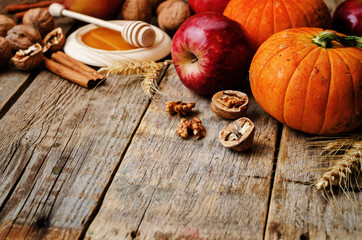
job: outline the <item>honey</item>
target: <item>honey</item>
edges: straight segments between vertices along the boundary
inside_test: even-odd
[[[138,48],[136,47],[135,47],[126,42],[122,36],[123,35],[119,32],[106,28],[102,27],[98,27],[89,31],[82,36],[82,42],[89,46],[97,49],[108,50],[118,51],[125,50],[130,50]]]

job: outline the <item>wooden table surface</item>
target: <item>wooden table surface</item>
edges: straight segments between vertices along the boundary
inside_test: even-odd
[[[311,185],[321,172],[312,170],[315,165],[314,152],[305,144],[308,136],[280,124],[264,112],[252,98],[247,115],[256,124],[255,143],[250,150],[240,153],[222,147],[218,139],[219,131],[230,122],[217,117],[210,109],[210,99],[198,96],[185,88],[180,81],[172,64],[164,75],[160,75],[160,88],[164,94],[158,95],[151,101],[142,94],[139,76],[119,76],[110,78],[102,85],[93,90],[83,88],[42,69],[28,73],[10,67],[0,73],[0,239],[216,239],[362,239],[362,215],[345,195],[326,200],[321,192],[316,192]],[[174,100],[196,101],[196,114],[203,122],[208,134],[201,140],[180,138],[175,131],[179,118],[165,112],[165,102]],[[72,19],[57,19],[57,25],[71,32]],[[354,192],[354,201],[361,202],[362,195],[359,189]],[[5,13],[4,6],[15,1],[2,0],[0,4],[1,13]],[[329,6],[334,10],[335,2],[330,1]]]

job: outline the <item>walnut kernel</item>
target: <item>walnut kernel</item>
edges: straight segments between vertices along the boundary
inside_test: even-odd
[[[176,132],[177,132],[180,137],[181,135],[181,137],[186,139],[188,136],[188,132],[190,128],[190,122],[183,118],[178,124],[177,127]]]
[[[192,108],[196,107],[195,106],[195,102],[187,103],[185,103],[181,101],[173,101],[175,102],[169,101],[171,102],[166,102],[166,112],[170,113],[170,115],[173,115],[177,113],[180,116],[184,116],[188,115],[192,112]]]
[[[189,136],[189,132],[192,131],[193,135],[195,136],[197,140],[201,139],[206,136],[206,128],[201,124],[201,120],[197,117],[196,117],[192,119],[194,120],[187,120],[183,118],[181,120],[178,124],[177,127],[176,131],[182,138],[186,138]]]
[[[43,8],[34,8],[29,10],[24,14],[23,19],[23,24],[31,26],[38,30],[43,37],[52,30],[55,28],[54,18],[50,15],[48,10]]]
[[[5,15],[0,15],[0,36],[5,37],[7,34],[8,30],[9,30],[15,26],[16,24],[14,20]]]
[[[194,117],[190,124],[190,127],[193,131],[194,136],[195,136],[198,140],[205,137],[206,135],[206,128],[201,124],[201,120],[197,117]]]

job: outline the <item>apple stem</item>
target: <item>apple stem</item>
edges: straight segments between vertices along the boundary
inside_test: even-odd
[[[198,58],[196,57],[192,59],[191,62],[192,63],[194,63],[198,61]]]
[[[322,31],[324,32],[319,33],[316,37],[312,39],[312,42],[321,47],[326,48],[331,48],[332,46],[332,41],[336,41],[346,46],[362,48],[362,37],[354,36],[341,36],[331,31]]]

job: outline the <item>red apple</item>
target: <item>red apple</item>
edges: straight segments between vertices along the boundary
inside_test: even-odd
[[[186,20],[178,29],[175,34],[173,39],[171,53],[172,59],[179,77],[182,82],[186,87],[200,95],[211,95],[220,90],[233,89],[240,88],[244,82],[250,63],[251,55],[247,41],[239,24],[221,14],[210,12],[205,12],[194,15]]]
[[[362,36],[362,0],[346,0],[338,5],[333,15],[333,29],[344,34],[349,35],[358,36]]]
[[[124,0],[64,0],[64,4],[67,9],[84,14],[103,19],[112,19],[114,18],[120,13],[123,3]]]
[[[223,13],[224,10],[227,4],[230,0],[189,0],[188,3],[191,9],[194,13],[198,13],[210,11],[212,12]]]

